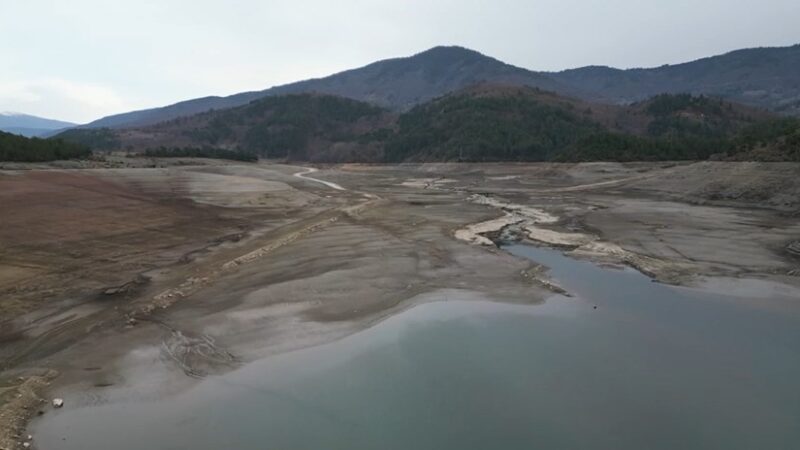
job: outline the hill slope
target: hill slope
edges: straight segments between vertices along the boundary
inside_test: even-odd
[[[657,68],[624,70],[594,66],[553,73],[536,72],[509,65],[474,51],[459,47],[437,47],[409,57],[388,59],[326,77],[297,82],[260,91],[241,93],[225,97],[207,97],[190,100],[163,107],[131,112],[105,117],[84,126],[90,128],[114,128],[143,126],[211,110],[236,107],[267,96],[311,92],[335,95],[367,102],[396,111],[404,111],[429,100],[480,82],[535,87],[586,100],[625,104],[640,101],[662,93],[685,93],[710,95],[787,114],[800,115],[800,44],[791,47],[746,49],[682,64],[661,66]]]
[[[62,159],[85,158],[91,156],[91,151],[88,147],[58,139],[51,139],[29,138],[10,133],[0,131],[0,161],[36,162],[57,160]]]
[[[542,161],[547,160],[582,137],[598,133],[605,129],[601,124],[593,120],[590,113],[585,114],[574,105],[578,102],[532,88],[479,86],[449,95],[418,106],[399,117],[397,132],[387,139],[385,156],[388,161]]]
[[[789,114],[800,115],[800,44],[788,47],[762,48],[745,49],[686,63],[655,68],[622,70],[595,66],[546,74],[556,81],[612,100],[619,103],[628,103],[642,100],[663,93],[685,93],[709,95]]]
[[[686,95],[664,95],[630,106],[601,105],[564,97],[532,88],[516,87],[479,86],[452,94],[417,107],[399,117],[398,130],[386,140],[385,154],[388,161],[413,160],[510,161],[587,160],[609,160],[613,161],[706,159],[713,155],[728,153],[733,137],[754,124],[769,120],[774,116],[762,111],[712,98]]]
[[[191,100],[164,107],[126,113],[102,118],[85,126],[90,128],[143,126],[211,110],[229,108],[242,105],[266,96],[313,92],[340,96],[367,102],[392,110],[405,110],[415,105],[456,90],[484,81],[509,84],[532,86],[563,93],[578,94],[576,89],[564,86],[544,75],[510,65],[468,49],[457,47],[436,47],[413,56],[379,61],[357,69],[350,70],[319,79],[313,79],[275,87],[262,91],[241,93],[226,97],[208,97]]]
[[[374,161],[379,157],[379,151],[370,142],[375,131],[391,125],[396,118],[388,111],[366,103],[340,97],[316,94],[292,94],[264,98],[239,107],[202,113],[193,116],[179,118],[154,125],[129,129],[75,129],[62,133],[59,137],[103,150],[132,150],[137,151],[175,149],[196,149],[209,148],[240,151],[268,158],[285,158],[295,160],[351,160]]]
[[[239,107],[175,119],[160,124],[130,129],[76,129],[60,134],[63,138],[101,150],[124,150],[162,155],[173,152],[185,155],[219,150],[234,151],[269,158],[330,162],[465,161],[623,160],[706,159],[714,155],[725,155],[734,152],[734,138],[746,130],[754,136],[769,135],[773,142],[781,140],[773,135],[786,128],[773,126],[752,128],[775,120],[773,114],[713,98],[684,95],[663,95],[629,106],[595,104],[528,87],[482,84],[464,89],[417,106],[401,115],[363,102],[321,94],[294,94],[264,98]],[[736,151],[744,155],[756,144],[738,145]]]
[[[780,118],[751,125],[738,134],[733,142],[731,152],[731,159],[743,161],[757,160],[762,161],[795,161],[800,162],[800,119],[794,118]]]
[[[43,118],[26,114],[5,112],[0,114],[0,131],[31,137],[36,136],[42,136],[50,132],[75,126],[76,124],[69,122]]]

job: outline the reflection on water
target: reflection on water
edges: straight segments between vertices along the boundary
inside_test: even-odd
[[[518,306],[481,302],[452,301],[418,306],[365,331],[334,343],[269,358],[223,376],[209,378],[184,394],[158,402],[121,402],[48,414],[35,428],[37,443],[44,450],[144,449],[489,449],[771,449],[800,448],[800,321],[797,314],[783,314],[720,296],[653,283],[633,270],[610,270],[562,257],[558,252],[514,244],[506,250],[551,266],[553,276],[577,298],[556,297],[543,306]]]

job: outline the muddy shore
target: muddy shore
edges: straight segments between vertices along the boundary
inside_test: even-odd
[[[153,379],[148,392],[128,392],[138,396],[164,395],[187,387],[196,380],[272,354],[341,338],[412,305],[454,297],[525,303],[540,302],[557,290],[541,268],[497,249],[492,242],[501,232],[562,249],[572,256],[634,267],[663,283],[698,284],[719,278],[750,278],[800,287],[800,261],[796,249],[800,234],[800,164],[713,163],[677,164],[435,164],[382,166],[348,165],[321,168],[314,174],[302,167],[276,164],[231,164],[205,160],[157,161],[156,167],[67,168],[23,167],[0,171],[0,408],[0,448],[21,448],[26,420],[49,407],[40,401],[59,395],[70,405],[103,401],[103,387],[126,387],[130,380]]]

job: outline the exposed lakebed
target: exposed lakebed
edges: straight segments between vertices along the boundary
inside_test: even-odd
[[[800,447],[800,308],[791,293],[750,289],[703,291],[654,283],[634,270],[609,269],[563,257],[560,252],[513,244],[505,250],[551,267],[551,276],[575,297],[553,297],[545,305],[529,306],[470,301],[452,301],[423,304],[392,317],[371,328],[332,343],[266,358],[224,375],[208,377],[183,393],[161,399],[98,401],[96,405],[71,407],[49,413],[32,426],[38,447],[43,450],[156,449],[335,449],[486,449],[598,449],[772,449]]]

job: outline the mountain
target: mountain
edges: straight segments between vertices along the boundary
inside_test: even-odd
[[[756,106],[791,115],[800,115],[800,44],[788,47],[760,48],[740,50],[691,62],[654,68],[621,70],[608,67],[594,66],[546,74],[551,78],[563,84],[589,92],[617,103],[629,103],[643,100],[664,93],[685,93],[710,95],[749,105]]]
[[[704,96],[662,94],[652,99],[631,105],[600,104],[563,96],[536,88],[482,83],[432,100],[400,113],[355,100],[323,94],[294,94],[266,97],[238,107],[211,111],[143,127],[119,129],[73,129],[58,135],[63,139],[100,150],[123,150],[157,156],[193,156],[216,155],[241,159],[247,154],[276,159],[325,162],[481,161],[665,160],[706,159],[714,155],[722,157],[764,147],[777,159],[792,154],[778,149],[778,142],[795,142],[781,138],[791,128],[771,124],[777,117],[765,111]],[[747,129],[748,140],[733,141]]]
[[[83,126],[89,128],[110,128],[139,127],[207,111],[236,107],[267,96],[314,92],[335,95],[371,103],[378,106],[401,112],[432,99],[481,82],[536,87],[568,96],[614,104],[630,104],[664,93],[687,93],[720,97],[743,104],[760,107],[788,115],[800,115],[800,45],[788,47],[746,49],[682,64],[661,66],[657,68],[624,70],[607,67],[593,66],[559,72],[536,72],[513,66],[463,47],[436,47],[413,56],[385,60],[322,78],[297,82],[260,91],[242,93],[224,97],[207,97],[190,100],[163,107],[131,112],[106,117]]]
[[[0,131],[21,135],[29,137],[36,136],[43,136],[57,130],[73,127],[77,124],[68,122],[49,119],[19,113],[3,112],[0,115]]]
[[[484,83],[535,87],[546,90],[575,96],[581,94],[580,89],[561,85],[544,75],[507,64],[472,50],[457,46],[447,47],[439,46],[410,57],[391,59],[377,62],[361,68],[347,71],[326,78],[301,82],[274,88],[267,91],[270,95],[304,92],[316,92],[356,99],[396,111],[405,111],[414,106],[445,94],[477,84]]]
[[[246,104],[254,100],[268,96],[296,93],[319,93],[340,96],[366,102],[392,110],[403,111],[431,99],[480,82],[487,82],[531,86],[572,95],[584,95],[591,98],[590,93],[581,93],[579,89],[562,85],[545,75],[510,65],[472,50],[460,47],[436,47],[413,56],[379,61],[360,68],[346,71],[323,78],[307,80],[280,86],[257,92],[247,92],[225,97],[206,97],[178,103],[169,106],[109,116],[87,124],[87,128],[115,128],[147,125],[211,110],[229,108]]]

